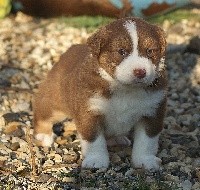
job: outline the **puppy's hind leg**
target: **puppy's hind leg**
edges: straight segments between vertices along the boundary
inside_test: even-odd
[[[47,112],[36,112],[38,110],[36,110],[34,116],[34,134],[36,141],[37,139],[36,144],[43,146],[50,146],[52,145],[57,134],[54,133],[53,128],[54,124],[66,120],[66,118],[72,118],[68,116],[70,115],[68,114],[67,116],[64,112],[58,111],[54,111],[47,113],[48,114],[44,116],[44,114],[42,114]]]

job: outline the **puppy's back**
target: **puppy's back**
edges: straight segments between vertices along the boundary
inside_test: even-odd
[[[80,65],[84,62],[85,58],[89,55],[89,50],[87,45],[79,44],[78,44],[70,47],[60,58],[59,62],[55,64],[50,72],[49,71],[48,77],[53,77],[62,76],[62,74],[66,75],[74,71],[75,68],[80,67]]]
[[[61,56],[59,62],[57,62],[49,72],[46,79],[40,84],[39,89],[37,94],[36,92],[35,98],[33,104],[33,108],[37,114],[38,115],[43,115],[43,114],[47,117],[48,117],[52,114],[52,110],[61,110],[62,106],[61,88],[61,84],[63,80],[70,81],[69,79],[72,79],[73,76],[76,77],[76,70],[78,70],[84,62],[85,58],[89,55],[89,51],[87,45],[73,45]],[[53,98],[54,100],[51,99]]]

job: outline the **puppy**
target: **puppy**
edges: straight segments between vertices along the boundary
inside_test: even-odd
[[[119,19],[100,29],[87,40],[87,44],[79,45],[74,45],[65,53],[61,56],[60,60],[52,69],[48,74],[47,79],[39,86],[39,92],[36,94],[33,106],[34,110],[34,134],[36,139],[40,141],[43,146],[49,146],[53,143],[54,135],[52,131],[53,124],[66,118],[70,118],[75,122],[81,143],[83,158],[82,167],[87,168],[100,168],[109,166],[109,157],[106,138],[116,137],[116,142],[124,144],[130,144],[125,135],[130,134],[130,131],[134,130],[133,138],[134,142],[132,152],[132,161],[135,167],[143,167],[147,169],[159,169],[160,159],[155,156],[157,152],[159,135],[163,127],[163,119],[165,114],[166,94],[167,81],[164,61],[165,57],[166,44],[164,32],[158,26],[152,25],[139,18],[128,17],[128,18]]]

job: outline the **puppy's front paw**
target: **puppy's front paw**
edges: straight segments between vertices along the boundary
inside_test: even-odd
[[[108,155],[103,155],[98,154],[94,155],[87,155],[83,161],[82,164],[82,168],[108,168],[109,164],[109,159]]]
[[[143,167],[148,170],[159,170],[161,163],[162,162],[161,159],[153,155],[144,155],[142,156],[133,156],[132,160],[134,165],[134,166],[139,168]]]

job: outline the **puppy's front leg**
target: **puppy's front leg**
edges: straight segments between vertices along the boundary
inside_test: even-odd
[[[158,170],[161,163],[161,159],[157,157],[156,158],[157,149],[158,151],[158,146],[159,134],[153,137],[148,136],[145,129],[147,127],[145,123],[141,122],[136,126],[134,134],[134,141],[132,155],[132,161],[135,167],[144,167],[144,168],[149,170],[153,169],[154,170]]]
[[[96,138],[94,141],[90,142],[81,138],[81,142],[82,152],[84,159],[82,163],[82,167],[85,168],[107,168],[109,164],[109,158],[106,141],[104,136],[103,133],[100,133]]]

